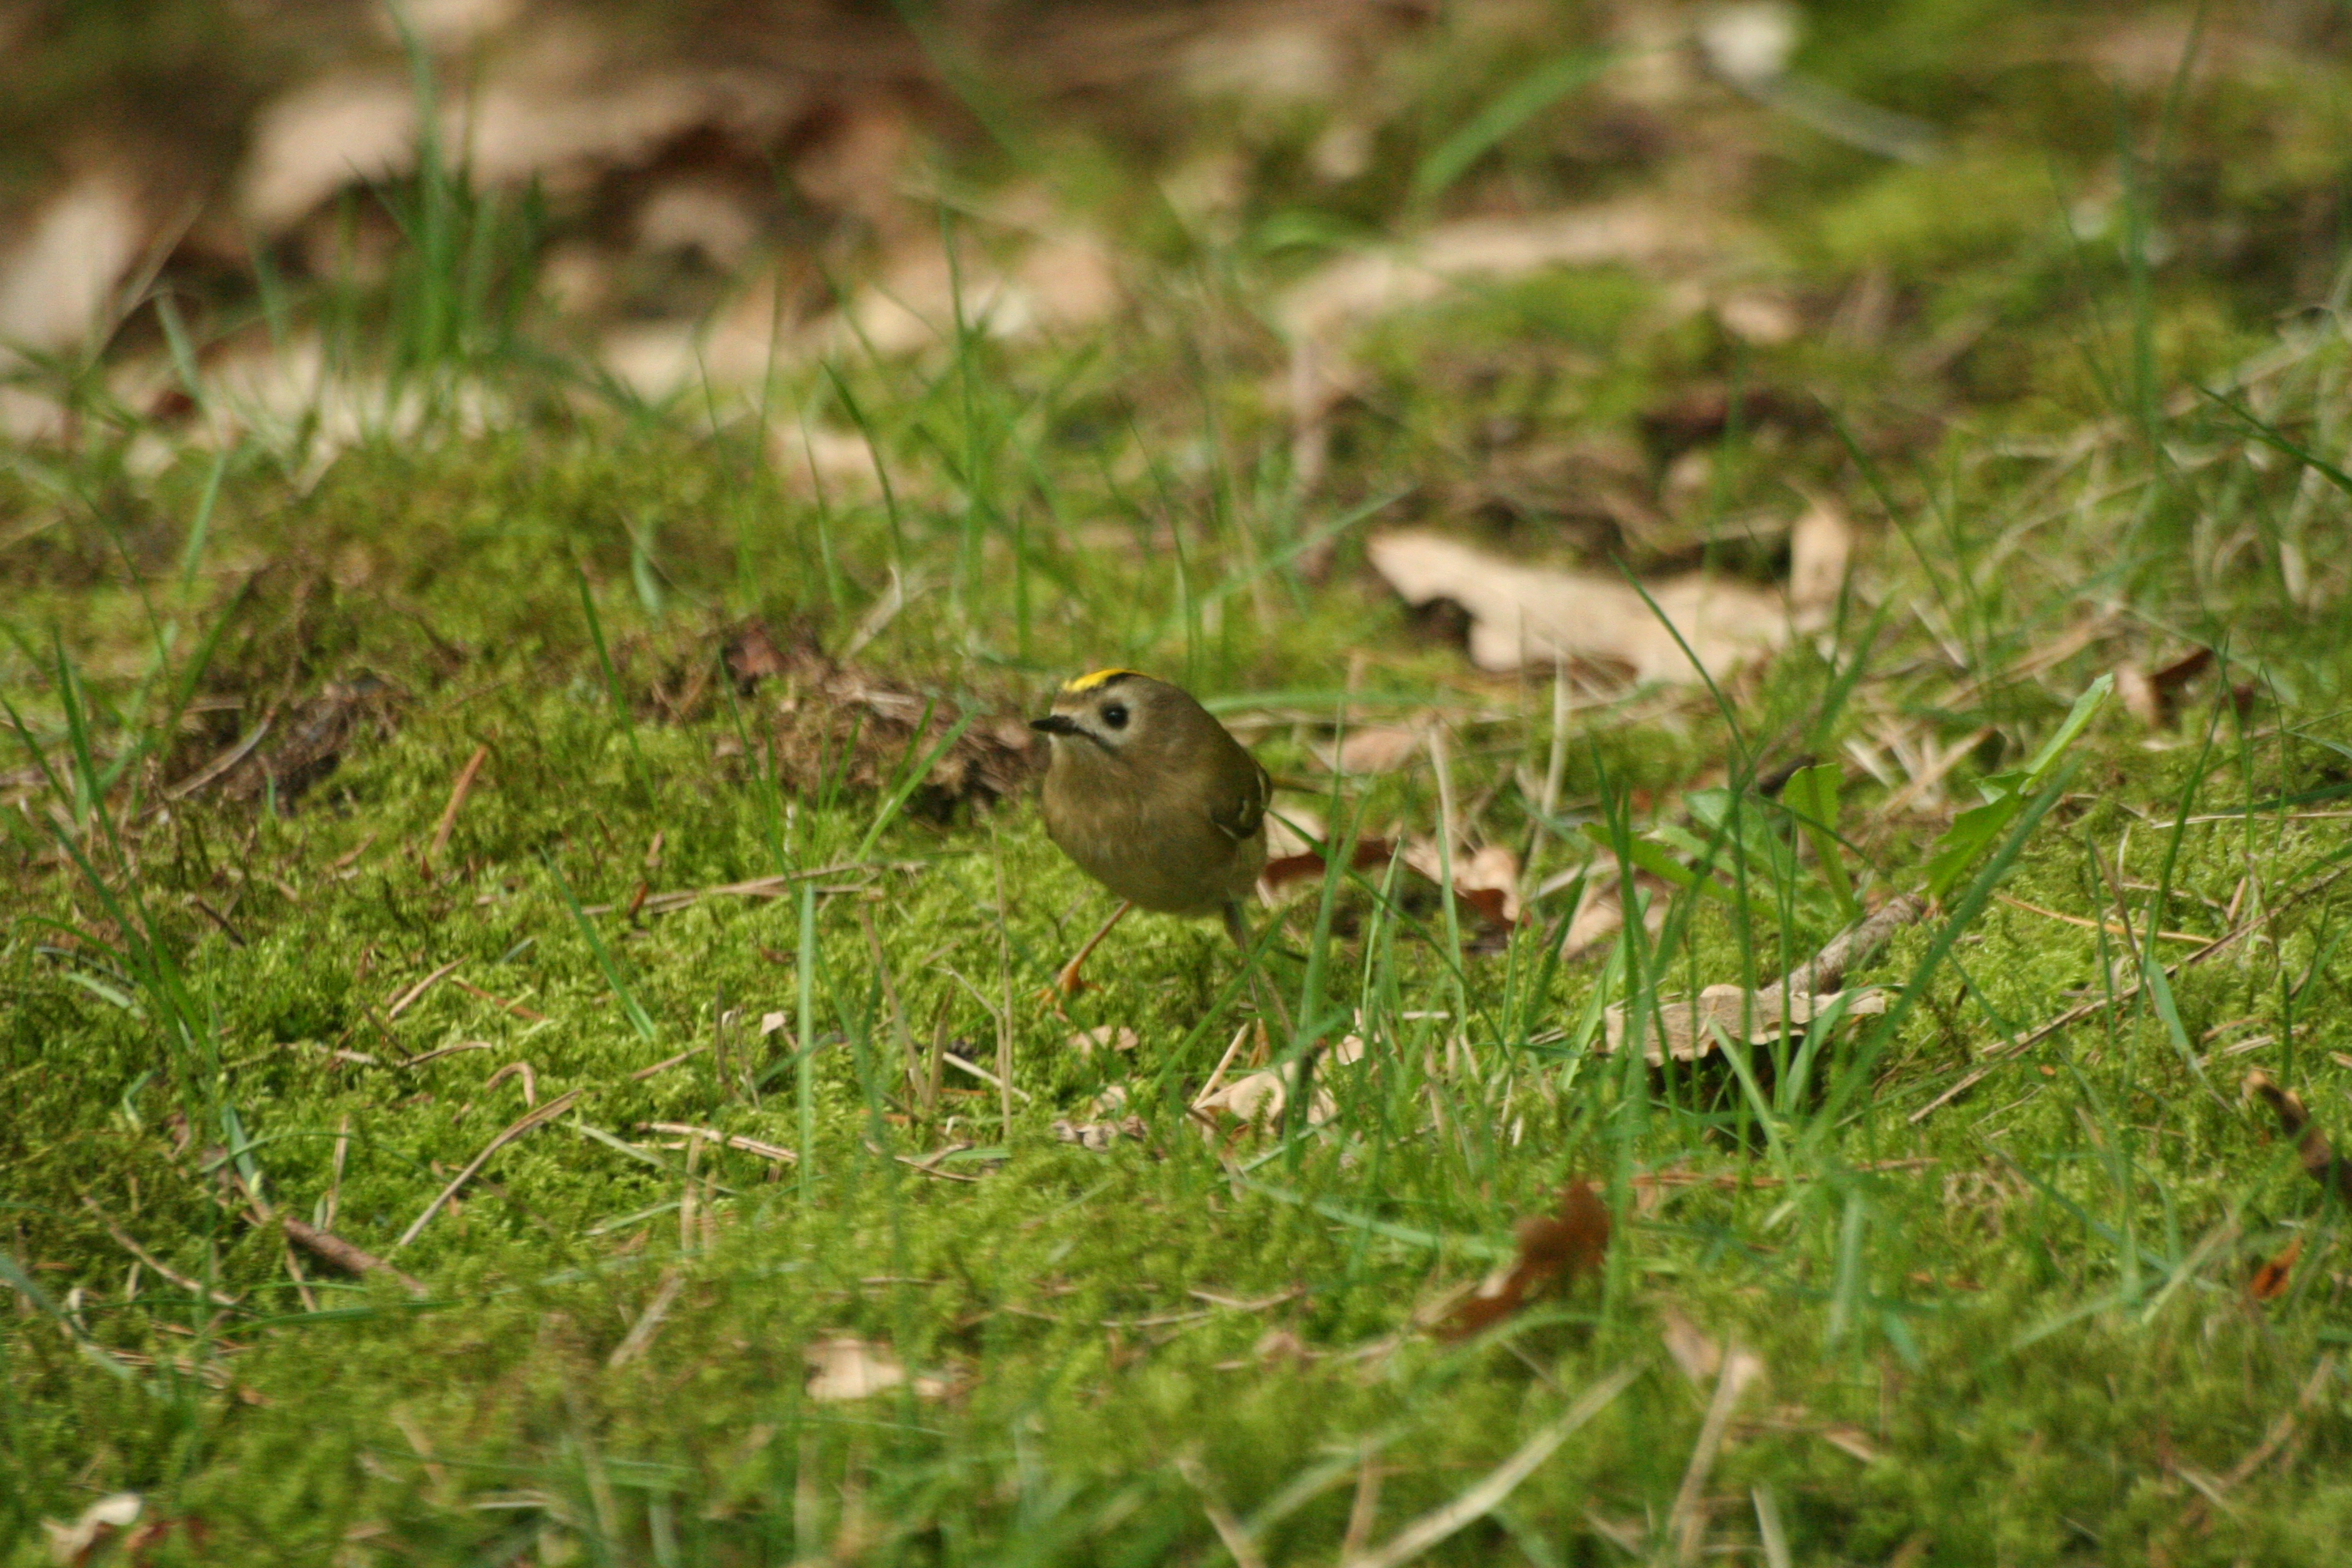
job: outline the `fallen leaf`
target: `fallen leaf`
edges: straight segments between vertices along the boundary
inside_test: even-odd
[[[784,635],[767,637],[783,669],[776,676],[787,691],[776,709],[772,753],[776,777],[787,787],[813,795],[827,788],[869,793],[888,787],[908,765],[944,743],[964,714],[959,704],[827,657],[807,623],[795,623]],[[1012,795],[1034,776],[1044,753],[1024,719],[1013,713],[981,713],[931,760],[927,775],[905,804],[908,814],[939,822],[965,802],[987,804]]]
[[[1425,731],[1411,726],[1373,726],[1351,730],[1336,747],[1318,751],[1318,757],[1331,771],[1344,774],[1374,774],[1395,771],[1416,760],[1426,749]]]
[[[1107,1025],[1072,1034],[1066,1042],[1067,1047],[1076,1050],[1082,1058],[1089,1058],[1097,1050],[1132,1052],[1139,1046],[1139,1037],[1134,1029]]]
[[[1366,550],[1376,571],[1411,605],[1421,605],[1442,600],[1460,604],[1471,617],[1468,654],[1478,668],[1503,673],[1564,661],[1625,668],[1638,680],[1688,684],[1706,676],[1719,679],[1774,650],[1817,622],[1827,605],[1700,573],[1658,580],[1643,593],[1621,578],[1516,563],[1438,534],[1406,530],[1370,540]],[[1793,537],[1791,582],[1815,596],[1843,570],[1843,531],[1823,522]]]
[[[52,1562],[75,1566],[89,1562],[100,1546],[118,1531],[131,1528],[139,1519],[143,1508],[143,1497],[134,1492],[120,1492],[101,1498],[86,1508],[70,1524],[44,1520],[42,1523]]]
[[[0,261],[0,342],[53,351],[71,348],[100,325],[117,287],[148,241],[149,226],[130,184],[113,174],[92,174],[55,195],[23,230],[23,237]],[[16,357],[0,349],[0,367]]]
[[[1491,925],[1507,929],[1518,921],[1521,911],[1518,891],[1519,869],[1517,855],[1505,845],[1490,844],[1466,854],[1455,854],[1452,866],[1455,892]],[[1433,841],[1419,840],[1407,843],[1403,858],[1406,865],[1436,884],[1442,884],[1445,868]]]
[[[367,725],[381,734],[389,732],[394,702],[393,689],[378,678],[362,673],[347,681],[331,681],[288,713],[279,713],[271,725],[268,746],[249,752],[220,774],[199,784],[177,786],[190,793],[216,784],[226,797],[246,801],[273,798],[279,814],[289,814],[303,793],[335,772],[345,750]]]
[[[1720,1342],[1709,1337],[1677,1309],[1668,1304],[1659,1310],[1661,1339],[1681,1373],[1695,1385],[1706,1385],[1716,1376],[1722,1363],[1723,1349]]]
[[[1587,956],[1617,934],[1623,925],[1622,898],[1619,879],[1613,871],[1603,871],[1590,877],[1561,942],[1560,958],[1565,963]],[[1662,880],[1644,873],[1636,873],[1635,886],[1643,913],[1643,928],[1654,935],[1662,930],[1671,901],[1671,890]]]
[[[1654,1065],[1661,1065],[1667,1051],[1677,1060],[1696,1060],[1715,1048],[1718,1037],[1749,1043],[1769,1044],[1793,1029],[1803,1028],[1843,1000],[1847,1017],[1883,1014],[1888,1005],[1885,992],[1878,987],[1864,987],[1852,993],[1786,994],[1778,986],[1749,991],[1733,984],[1705,987],[1696,1003],[1659,1001],[1649,1012],[1643,1029],[1644,1057]],[[1630,1018],[1625,1003],[1612,1004],[1604,1013],[1605,1054],[1621,1048]]]
[[[1051,1124],[1050,1131],[1058,1142],[1075,1144],[1092,1152],[1103,1152],[1122,1140],[1140,1142],[1146,1135],[1146,1125],[1139,1117],[1130,1116],[1118,1121],[1077,1122],[1058,1119]]]
[[[1708,239],[1687,217],[1675,220],[1647,203],[1632,202],[1522,217],[1472,218],[1436,226],[1408,244],[1348,255],[1319,268],[1291,287],[1276,305],[1275,317],[1292,340],[1328,340],[1359,323],[1442,296],[1464,281],[1505,279],[1555,267],[1582,267],[1629,262],[1649,266],[1673,256],[1695,256],[1708,249]]]
[[[858,1400],[909,1384],[908,1374],[886,1345],[846,1336],[818,1340],[808,1346],[805,1354],[811,1372],[805,1393],[817,1402],[843,1402]],[[919,1375],[912,1380],[911,1388],[921,1398],[940,1398],[946,1393],[946,1384],[940,1379]]]
[[[1601,1265],[1612,1230],[1607,1212],[1591,1184],[1579,1181],[1563,1187],[1556,1212],[1522,1220],[1517,1228],[1517,1250],[1512,1263],[1490,1275],[1471,1296],[1454,1308],[1439,1326],[1442,1338],[1465,1338],[1517,1312],[1532,1296],[1556,1285],[1563,1289]]]
[[[2151,672],[2144,670],[2136,663],[2126,659],[2115,667],[2116,695],[2126,710],[2149,730],[2168,730],[2174,721],[2179,695],[2190,680],[2211,665],[2215,657],[2211,648],[2201,646]]]
[[[2267,1073],[2257,1069],[2247,1074],[2242,1083],[2245,1096],[2263,1100],[2275,1112],[2284,1135],[2296,1141],[2299,1160],[2306,1173],[2345,1200],[2352,1202],[2352,1166],[2336,1157],[2327,1136],[2313,1121],[2300,1098],[2278,1085]]]
[[[1195,1100],[1190,1110],[1205,1135],[1214,1139],[1233,1124],[1238,1129],[1251,1129],[1280,1123],[1297,1078],[1297,1063],[1288,1063],[1281,1067],[1251,1073],[1215,1089]],[[1308,1110],[1309,1125],[1321,1125],[1337,1113],[1337,1103],[1329,1085],[1329,1070],[1355,1065],[1366,1053],[1363,1040],[1352,1033],[1333,1045],[1318,1060],[1313,1099]]]
[[[2284,1293],[2290,1282],[2293,1268],[2303,1250],[2304,1237],[2298,1234],[2290,1239],[2283,1249],[2258,1268],[2249,1285],[2249,1294],[2255,1301],[2265,1301],[2273,1300]]]

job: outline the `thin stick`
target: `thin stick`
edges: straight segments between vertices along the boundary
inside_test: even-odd
[[[413,1296],[422,1298],[431,1293],[424,1283],[394,1266],[334,1234],[283,1214],[278,1217],[288,1240],[353,1275],[382,1272],[398,1283]]]
[[[533,1022],[545,1022],[545,1016],[518,1003],[505,999],[459,978],[453,977],[452,984],[479,999],[486,1001],[513,1016]]]
[[[1531,838],[1526,863],[1531,874],[1557,811],[1559,794],[1564,781],[1570,702],[1569,698],[1565,660],[1556,660],[1552,708],[1552,733],[1537,821]]]
[[[331,1232],[337,1216],[341,1187],[344,1173],[351,1139],[351,1116],[347,1111],[341,1118],[334,1147],[331,1184],[322,1208],[323,1229]]]
[[[2062,1030],[2114,1005],[2119,1005],[2138,995],[2145,982],[2137,977],[2109,997],[2103,995],[2077,1005],[2010,1044],[1996,1045],[1980,1055],[1979,1066],[1906,1119],[1915,1125],[1983,1080],[2000,1062],[2020,1054]],[[2256,917],[2191,952],[2164,970],[2168,980],[2231,947],[2263,923],[2268,917]],[[2352,866],[2340,867],[2294,895],[2288,904],[2310,898],[2352,871]]]
[[[1369,1554],[1343,1560],[1343,1568],[1396,1568],[1491,1511],[1577,1430],[1602,1410],[1644,1370],[1643,1362],[1629,1362],[1594,1384],[1556,1422],[1543,1429],[1496,1468],[1451,1503],[1429,1512],[1402,1529],[1383,1547]]]
[[[2125,937],[2136,941],[2138,933],[2116,922],[2097,921],[2049,909],[2004,893],[1995,893],[1996,900],[2023,911],[2084,929],[2104,931],[2107,934]],[[2200,944],[2211,940],[2200,934],[2171,931],[2158,931],[2158,939],[2179,942]]]
[[[642,1081],[679,1065],[711,1048],[711,1042],[706,1041],[680,1052],[669,1058],[630,1073],[632,1081]]]
[[[1202,1102],[1220,1087],[1228,1068],[1252,1032],[1252,1022],[1244,1021],[1218,1063],[1210,1079],[1197,1096],[1192,1108],[1197,1110]]]
[[[673,1268],[666,1272],[656,1291],[607,1361],[608,1370],[616,1370],[641,1353],[651,1342],[682,1288],[683,1279],[678,1270]]]
[[[479,744],[457,776],[425,857],[428,864],[439,858],[445,851],[458,816],[489,752],[489,745]]]
[[[315,1312],[320,1310],[319,1302],[301,1268],[290,1239],[282,1244],[285,1265],[306,1310]]]
[[[1670,1527],[1676,1540],[1676,1563],[1687,1566],[1699,1563],[1705,1538],[1706,1515],[1703,1503],[1706,1482],[1718,1456],[1734,1408],[1748,1387],[1765,1369],[1760,1356],[1734,1345],[1727,1352],[1717,1387],[1670,1517]]]
[[[1209,1491],[1207,1481],[1198,1461],[1188,1456],[1178,1460],[1178,1471],[1201,1497],[1203,1511],[1237,1568],[1265,1568],[1265,1558],[1252,1540],[1246,1527]]]
[[[952,1066],[986,1083],[998,1088],[1009,1105],[1011,1096],[1016,1096],[1026,1102],[1033,1098],[1026,1091],[1010,1084],[997,1075],[953,1053],[947,1053],[944,1058],[946,1065]]]
[[[386,1023],[395,1020],[436,984],[467,962],[460,957],[438,968],[397,995],[386,1007]]]
[[[177,1287],[216,1306],[235,1307],[242,1299],[218,1291],[165,1265],[142,1246],[107,1215],[94,1200],[83,1194],[82,1205],[98,1217],[115,1242],[141,1263]]]
[[[478,1173],[499,1150],[570,1109],[585,1092],[584,1088],[568,1091],[530,1111],[497,1135],[432,1201],[394,1243],[392,1251],[398,1251],[413,1241],[440,1209]]]
[[[748,1136],[726,1133],[698,1125],[660,1121],[649,1121],[636,1124],[643,1131],[704,1140],[780,1163],[795,1163],[800,1158],[795,1151]]]

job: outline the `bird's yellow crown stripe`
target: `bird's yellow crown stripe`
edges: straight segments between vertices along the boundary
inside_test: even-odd
[[[1062,689],[1066,692],[1075,694],[1091,690],[1121,678],[1139,676],[1140,672],[1127,668],[1108,668],[1090,672],[1066,682]]]

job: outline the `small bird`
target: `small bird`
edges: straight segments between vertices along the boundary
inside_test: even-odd
[[[1048,836],[1077,866],[1121,899],[1120,906],[1060,972],[1055,987],[1065,995],[1083,989],[1078,970],[1090,953],[1131,907],[1189,917],[1222,913],[1228,931],[1245,951],[1250,942],[1240,907],[1267,860],[1265,819],[1274,786],[1266,771],[1188,691],[1132,670],[1108,668],[1078,677],[1061,687],[1049,713],[1031,724],[1050,738],[1051,758],[1040,798]]]

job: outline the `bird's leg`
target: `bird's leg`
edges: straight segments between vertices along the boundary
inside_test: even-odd
[[[1253,956],[1253,942],[1239,900],[1227,900],[1223,911],[1225,929],[1239,949],[1259,990],[1261,1008],[1270,1004],[1270,1011],[1286,1037],[1295,1034],[1294,1026],[1277,989]]]
[[[1057,974],[1053,988],[1054,993],[1062,996],[1074,995],[1087,988],[1080,975],[1082,965],[1098,945],[1133,906],[1132,901],[1123,900],[1108,919],[1087,940]]]

